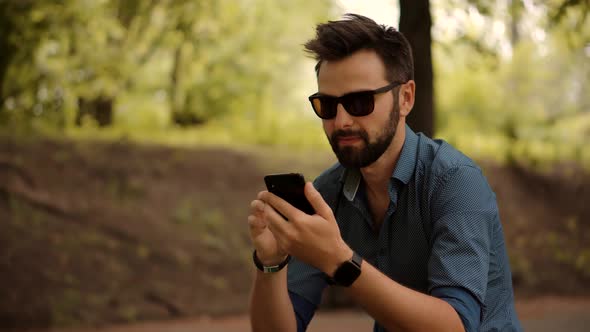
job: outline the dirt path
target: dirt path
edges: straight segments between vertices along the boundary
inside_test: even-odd
[[[535,299],[517,301],[517,308],[525,331],[541,332],[558,331],[578,332],[588,331],[590,324],[590,298],[552,297],[543,297]],[[197,318],[173,321],[154,322],[98,328],[52,329],[35,332],[159,332],[163,331],[172,332],[236,332],[249,331],[249,323],[246,315],[219,319]],[[308,332],[353,331],[372,331],[373,320],[363,312],[353,311],[339,311],[337,312],[319,312],[310,325]]]

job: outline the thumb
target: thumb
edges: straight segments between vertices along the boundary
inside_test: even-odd
[[[321,195],[313,185],[311,182],[307,182],[304,189],[305,195],[307,199],[314,209],[318,215],[322,217],[327,220],[335,220],[332,209],[330,207],[325,201]]]

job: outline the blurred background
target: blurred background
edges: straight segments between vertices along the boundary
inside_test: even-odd
[[[301,171],[310,180],[335,161],[318,120],[306,100],[316,89],[314,62],[304,53],[302,43],[313,37],[315,25],[353,11],[402,30],[414,48],[418,100],[409,121],[413,129],[446,140],[480,163],[498,197],[520,311],[527,318],[527,305],[547,296],[558,296],[564,304],[590,299],[590,1],[585,0],[404,0],[354,1],[302,0],[282,1],[260,0],[0,0],[0,328],[13,329],[103,325],[182,317],[219,316],[245,313],[253,271],[246,222],[249,203],[262,188],[265,173]],[[351,305],[341,294],[330,292],[325,297],[325,309]]]

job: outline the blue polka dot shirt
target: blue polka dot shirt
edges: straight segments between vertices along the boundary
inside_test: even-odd
[[[471,160],[445,142],[416,134],[406,125],[406,137],[401,154],[389,183],[390,202],[384,221],[376,231],[367,203],[361,174],[358,170],[344,169],[339,163],[327,170],[315,180],[314,185],[335,212],[342,237],[353,250],[391,279],[407,287],[445,300],[458,312],[466,331],[522,331],[515,310],[510,268],[495,196],[479,167]],[[326,276],[320,271],[294,258],[288,266],[288,287],[300,330],[305,330],[321,300],[322,293],[327,284]],[[376,321],[373,331],[386,331]]]

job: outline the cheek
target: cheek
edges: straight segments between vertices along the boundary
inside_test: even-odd
[[[374,111],[376,113],[389,115],[390,111],[393,110],[394,102],[395,102],[394,97],[390,92],[389,94],[385,95],[384,95],[380,98],[376,98],[375,102]]]
[[[383,133],[384,129],[388,124],[389,120],[389,115],[390,111],[384,108],[382,109],[375,109],[375,111],[363,119],[367,121],[365,121],[360,125],[363,130],[367,133],[371,142],[373,141]]]
[[[391,113],[394,109],[393,100],[384,98],[375,103],[375,107],[374,111],[371,115],[373,118],[373,123],[377,123],[380,127],[390,121]]]
[[[327,134],[325,135],[331,136],[331,135],[334,130],[334,121],[322,120],[322,123],[324,131]]]

